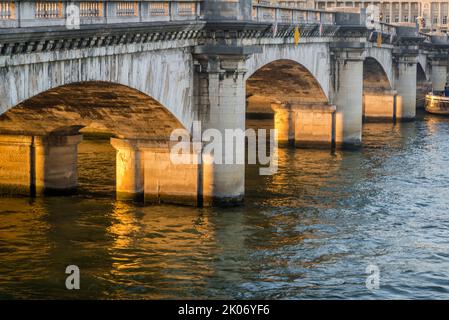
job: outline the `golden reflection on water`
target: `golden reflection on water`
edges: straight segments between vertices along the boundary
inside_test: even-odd
[[[10,283],[28,281],[35,278],[35,272],[41,272],[46,267],[35,263],[34,260],[30,260],[30,255],[39,259],[44,259],[48,257],[51,250],[51,244],[48,240],[47,235],[52,226],[44,219],[46,213],[42,205],[42,201],[31,201],[26,198],[2,198],[0,203],[0,274],[2,279]],[[30,243],[35,244],[30,247]],[[16,267],[20,264],[20,268]]]
[[[364,284],[364,263],[375,254],[381,257],[387,248],[392,252],[385,261],[401,261],[404,248],[391,245],[399,235],[403,239],[432,231],[425,216],[426,228],[416,232],[418,215],[412,198],[418,198],[430,188],[421,189],[410,195],[401,193],[404,187],[414,190],[422,183],[425,187],[444,176],[444,171],[435,173],[446,160],[447,120],[427,117],[421,126],[410,123],[364,125],[364,146],[359,151],[340,151],[279,148],[279,171],[273,176],[259,176],[258,165],[246,166],[246,206],[233,208],[199,208],[171,206],[139,206],[131,203],[115,201],[110,197],[111,165],[115,159],[107,146],[100,147],[106,141],[87,141],[81,148],[81,176],[86,188],[94,185],[94,193],[102,196],[53,197],[31,201],[25,198],[0,198],[0,298],[169,298],[238,298],[301,297],[311,290],[315,297],[322,297],[314,290],[357,291],[359,279]],[[80,292],[70,292],[64,288],[65,267],[70,264],[79,265],[82,277]],[[329,279],[330,275],[341,274],[349,273],[343,281],[348,286],[342,287]],[[439,206],[425,214],[439,213]],[[411,231],[404,226],[413,219]],[[433,205],[421,200],[423,208]],[[103,176],[107,187],[101,188]],[[419,173],[411,170],[419,165]],[[359,268],[361,275],[354,275]]]
[[[429,134],[437,134],[441,128],[449,123],[449,118],[446,116],[433,115],[429,114],[422,115],[425,120],[425,126],[428,131]]]
[[[114,286],[119,286],[124,294],[127,287],[140,284],[140,291],[150,298],[165,298],[170,297],[158,288],[164,287],[185,292],[188,284],[194,282],[192,289],[207,282],[207,278],[215,272],[207,262],[213,254],[215,242],[215,230],[210,224],[207,212],[192,208],[180,208],[173,206],[155,206],[136,208],[136,206],[125,202],[116,202],[110,217],[111,225],[106,229],[113,241],[108,250],[112,263],[108,281]],[[191,269],[185,269],[186,264],[191,260]]]

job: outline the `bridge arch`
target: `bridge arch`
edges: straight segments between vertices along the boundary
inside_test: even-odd
[[[86,81],[59,86],[45,91],[23,101],[0,115],[0,193],[27,194],[70,191],[77,187],[77,167],[78,145],[84,132],[107,133],[112,135],[111,142],[116,151],[116,191],[119,199],[145,200],[147,202],[164,202],[190,204],[198,204],[199,176],[199,167],[191,163],[177,164],[171,161],[170,136],[174,129],[186,129],[181,121],[157,100],[136,89],[120,84],[101,81]],[[182,175],[183,179],[174,178]]]
[[[425,104],[425,97],[428,92],[432,91],[432,83],[429,78],[425,70],[425,66],[422,65],[422,59],[418,59],[416,75],[416,107],[419,108],[424,108]]]
[[[275,61],[284,61],[284,65],[288,61],[289,65],[293,66],[297,65],[301,66],[301,73],[313,77],[320,87],[325,96],[329,99],[330,75],[331,66],[330,59],[329,46],[324,43],[311,43],[298,46],[290,44],[261,45],[262,52],[252,55],[246,62],[246,66],[247,72],[244,78],[247,80],[264,67],[268,66],[272,63],[278,63]]]
[[[392,51],[389,49],[373,47],[367,48],[366,57],[364,63],[364,83],[365,81],[365,76],[367,68],[373,68],[369,71],[372,71],[380,76],[384,83],[387,79],[390,88],[394,87],[394,75],[393,66]]]
[[[87,82],[72,83],[47,90],[22,102],[0,115],[0,133],[5,134],[38,135],[71,135],[78,134],[80,130],[87,132],[107,133],[119,138],[136,139],[168,140],[172,131],[178,128],[184,128],[183,124],[168,109],[155,99],[135,89],[119,84],[101,81],[85,81]]]
[[[417,80],[422,81],[429,81],[430,79],[431,78],[427,75],[425,65],[424,67],[420,61],[418,61],[417,66]]]
[[[363,64],[363,85],[364,91],[389,90],[393,89],[392,82],[385,69],[379,61],[372,57],[366,57]]]
[[[308,69],[301,64],[293,60],[283,59],[279,59],[262,66],[249,77],[246,81],[246,92],[248,104],[247,106],[248,112],[254,111],[265,112],[269,113],[271,109],[271,104],[276,103],[319,104],[324,104],[328,103],[328,99],[319,82]]]
[[[389,69],[390,65],[384,63],[371,56],[365,58],[363,65],[363,117],[364,121],[382,121],[386,119],[393,119],[395,115],[395,101],[396,93],[393,89],[392,77]]]
[[[114,54],[95,48],[95,53],[88,56],[82,52],[73,52],[68,56],[54,54],[50,57],[39,57],[42,61],[26,64],[14,57],[5,65],[0,65],[0,74],[3,84],[0,88],[0,114],[19,104],[44,92],[68,85],[91,82],[115,84],[134,89],[157,101],[179,120],[185,128],[191,129],[193,121],[198,116],[193,104],[193,58],[187,47],[179,49],[172,49]]]
[[[247,115],[274,113],[274,126],[278,131],[278,141],[282,144],[294,144],[298,146],[305,146],[321,144],[328,145],[333,143],[334,133],[334,120],[335,106],[331,106],[327,95],[320,82],[308,68],[296,60],[290,59],[277,59],[260,66],[257,70],[250,72],[246,81],[247,107]]]
[[[429,71],[427,67],[427,62],[428,62],[426,54],[420,53],[419,55],[418,53],[417,60],[418,65],[421,69],[420,72],[423,71],[426,78],[426,80],[430,80],[430,76]]]

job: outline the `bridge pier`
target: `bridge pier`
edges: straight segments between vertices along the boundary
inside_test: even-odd
[[[271,106],[275,113],[275,127],[278,133],[278,145],[294,145],[297,147],[331,147],[335,141],[335,113],[336,107],[332,105],[322,104],[302,104],[291,102],[287,103],[273,103]]]
[[[0,192],[3,194],[15,194],[31,196],[50,193],[63,193],[73,191],[77,186],[77,147],[82,139],[82,135],[60,136],[54,136],[52,135],[44,136],[0,135]]]
[[[334,51],[334,75],[335,79],[334,84],[334,94],[333,101],[336,106],[335,125],[335,141],[337,146],[344,147],[358,147],[361,145],[362,133],[362,122],[363,112],[362,108],[363,100],[363,71],[364,49],[354,48],[336,48]]]
[[[448,79],[448,65],[447,56],[446,59],[432,59],[431,64],[431,75],[432,89],[434,92],[438,92],[444,91],[445,85],[447,83]]]
[[[322,104],[319,105],[315,104],[302,105],[298,104],[292,104],[292,108],[294,115],[294,124],[295,132],[294,134],[295,146],[300,147],[331,147],[335,142],[335,116],[336,106],[332,105]]]
[[[397,92],[394,90],[379,90],[369,89],[364,91],[363,96],[363,113],[364,121],[369,122],[394,121],[396,118],[396,102]]]
[[[426,81],[421,81],[417,82],[417,92],[416,105],[417,109],[424,109],[425,105],[425,97],[431,90],[432,92],[432,82],[430,81],[424,80]]]
[[[144,188],[144,156],[138,146],[137,140],[131,140],[111,138],[111,144],[116,151],[116,195],[118,200],[135,200],[133,201],[143,200]]]
[[[399,121],[410,121],[414,119],[416,115],[416,105],[417,77],[417,57],[414,55],[402,55],[396,58],[398,59],[395,72],[395,87],[397,91],[396,106],[396,119]]]
[[[197,60],[200,65],[197,70],[196,77],[198,88],[198,102],[200,113],[199,117],[201,121],[204,139],[204,132],[215,132],[222,137],[221,155],[214,153],[215,157],[210,159],[211,163],[203,171],[202,197],[204,205],[233,205],[242,203],[244,197],[245,175],[245,141],[244,135],[236,134],[233,139],[234,143],[225,146],[225,140],[234,133],[244,133],[245,129],[246,98],[245,93],[246,89],[244,77],[246,71],[245,66],[246,56],[238,55],[210,55],[203,53],[197,56]],[[238,162],[237,159],[242,159],[243,163]]]
[[[116,189],[117,199],[122,200],[144,201],[146,203],[165,203],[191,205],[199,205],[201,192],[199,177],[200,177],[200,166],[198,163],[198,156],[192,152],[189,162],[182,162],[177,163],[170,158],[171,146],[169,142],[165,142],[140,139],[123,139],[111,138],[111,144],[116,150]]]
[[[294,124],[295,124],[293,112],[290,103],[272,103],[271,107],[274,112],[274,126],[277,131],[277,135],[278,145],[281,146],[294,145],[294,140],[295,131]]]

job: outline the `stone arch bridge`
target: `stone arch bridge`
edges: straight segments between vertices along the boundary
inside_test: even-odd
[[[31,195],[75,189],[77,182],[77,147],[83,132],[104,132],[112,135],[111,143],[117,151],[117,195],[124,199],[143,199],[148,202],[168,202],[198,205],[231,204],[242,202],[244,195],[244,165],[215,164],[211,165],[191,164],[174,165],[169,160],[170,134],[174,129],[183,128],[192,133],[194,121],[201,121],[203,129],[245,129],[246,112],[274,113],[279,142],[305,146],[328,146],[347,147],[360,146],[363,121],[406,121],[414,119],[417,106],[422,105],[423,94],[429,90],[442,91],[447,80],[448,39],[418,33],[414,28],[379,25],[368,30],[363,14],[327,12],[258,4],[248,0],[168,1],[143,1],[0,1],[0,192]],[[79,24],[72,24],[69,8],[77,7]],[[295,33],[299,33],[299,41],[295,43]],[[237,148],[225,152],[237,153]]]

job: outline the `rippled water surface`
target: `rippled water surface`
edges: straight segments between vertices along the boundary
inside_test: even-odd
[[[426,115],[418,121],[399,125],[381,124],[366,124],[364,128],[364,147],[358,151],[280,150],[279,172],[273,176],[259,176],[256,166],[247,167],[246,206],[224,209],[202,209],[172,206],[141,206],[114,201],[114,151],[105,140],[85,140],[79,148],[80,195],[30,200],[26,198],[0,198],[0,298],[286,298],[449,298],[449,119]],[[81,291],[65,290],[65,267],[73,263],[81,269]],[[366,267],[371,264],[380,268],[380,289],[372,293],[366,287]]]

